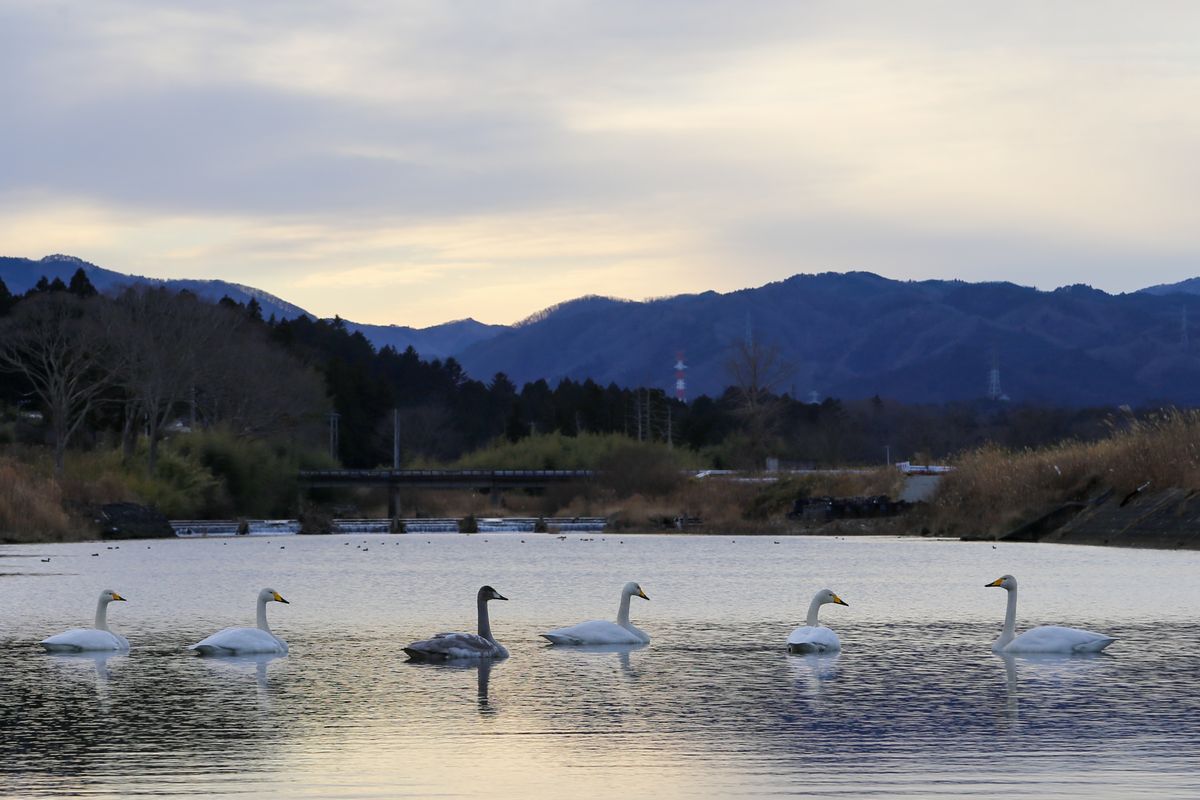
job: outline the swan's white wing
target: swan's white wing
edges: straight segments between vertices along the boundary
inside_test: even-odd
[[[642,644],[649,642],[649,637],[639,631],[629,629],[614,622],[602,620],[594,620],[555,630],[540,635],[555,644],[574,645]]]
[[[508,656],[508,651],[501,645],[476,634],[468,633],[440,633],[429,639],[412,643],[403,649],[412,658],[418,660],[434,660],[492,658],[503,658]]]
[[[74,628],[41,641],[41,645],[49,652],[117,651],[125,651],[129,649],[129,643],[125,638],[108,631],[91,628]]]
[[[283,640],[260,628],[239,627],[224,629],[188,647],[204,655],[282,654],[286,654],[288,650],[287,644]]]
[[[1113,642],[1113,638],[1102,634],[1080,629],[1056,626],[1039,626],[1031,629],[1014,638],[1002,651],[1010,653],[1076,653],[1099,652]]]
[[[824,626],[802,626],[793,630],[788,639],[788,648],[790,652],[805,653],[816,653],[836,651],[840,651],[840,640],[832,630]]]

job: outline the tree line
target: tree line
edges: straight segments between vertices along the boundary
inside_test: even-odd
[[[1106,433],[1113,410],[1037,408],[985,402],[940,405],[905,405],[881,399],[806,402],[778,391],[778,350],[753,342],[740,343],[728,353],[730,385],[721,395],[681,402],[659,387],[602,386],[589,379],[537,380],[518,387],[501,372],[484,381],[468,376],[454,358],[423,360],[414,349],[375,348],[360,332],[350,332],[341,319],[264,319],[257,301],[208,303],[191,294],[157,287],[130,287],[110,297],[98,294],[81,268],[68,283],[43,278],[28,292],[16,297],[0,280],[0,402],[43,412],[59,471],[70,445],[89,446],[107,438],[131,458],[143,442],[150,470],[155,469],[159,445],[172,428],[222,427],[241,437],[282,439],[306,447],[327,447],[330,414],[338,414],[337,460],[350,468],[390,465],[397,426],[404,463],[448,462],[502,438],[514,441],[537,433],[614,433],[703,452],[716,468],[761,468],[769,457],[786,465],[829,466],[935,459],[988,442],[1014,447],[1034,446],[1066,438],[1093,439]]]

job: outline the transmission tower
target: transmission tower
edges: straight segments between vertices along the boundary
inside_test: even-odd
[[[997,401],[1008,400],[1001,387],[1000,372],[997,355],[993,354],[992,364],[989,375],[987,395],[990,400]]]
[[[675,396],[678,401],[682,402],[686,402],[686,387],[685,370],[688,368],[684,361],[684,354],[682,350],[677,353],[677,360],[674,366],[675,374]]]

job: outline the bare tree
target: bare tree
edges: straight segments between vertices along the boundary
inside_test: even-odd
[[[328,407],[323,380],[266,338],[255,326],[232,320],[225,330],[235,334],[216,341],[213,349],[206,354],[203,378],[194,398],[199,424],[226,426],[235,436],[258,437],[289,432],[315,419],[321,409]],[[222,308],[213,312],[231,313]]]
[[[211,372],[208,356],[230,335],[227,316],[188,293],[175,293],[163,288],[127,289],[111,306],[103,327],[116,355],[114,379],[127,396],[126,417],[127,435],[131,424],[144,419],[148,442],[148,467],[153,472],[157,466],[158,446],[165,428],[192,398],[194,392]]]
[[[65,465],[65,452],[70,439],[75,434],[108,386],[106,374],[101,368],[104,361],[106,340],[93,330],[87,313],[95,301],[85,301],[65,292],[53,292],[29,298],[19,304],[0,331],[0,366],[25,376],[49,415],[54,435],[54,460],[56,472],[61,476]]]
[[[734,343],[726,367],[741,402],[738,412],[743,419],[751,456],[757,461],[766,456],[768,443],[774,433],[783,407],[775,391],[793,372],[792,365],[786,360],[778,346],[764,343],[748,335]]]

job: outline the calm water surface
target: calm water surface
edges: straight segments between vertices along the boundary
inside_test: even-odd
[[[1200,554],[1039,545],[999,545],[917,540],[655,536],[595,537],[485,534],[169,541],[0,547],[0,796],[158,796],[343,798],[592,796],[719,797],[1198,797],[1200,789]],[[1005,593],[982,585],[1009,571],[1021,581],[1018,627],[1061,622],[1118,636],[1105,657],[1003,660],[988,650],[1003,620]],[[475,590],[484,582],[496,586],[511,602],[493,602],[493,629],[513,654],[490,668],[406,664],[400,647],[441,630],[473,630]],[[654,638],[646,648],[601,652],[547,647],[535,635],[550,628],[614,614],[621,585],[638,579],[652,602],[634,601],[633,620]],[[200,659],[183,648],[221,626],[253,624],[255,595],[262,586],[273,586],[292,602],[268,607],[273,629],[290,642],[290,656],[271,659]],[[96,595],[105,587],[130,598],[110,607],[109,624],[132,641],[131,654],[102,658],[50,656],[36,642],[69,626],[90,625]],[[816,590],[828,585],[851,604],[821,611],[844,643],[839,657],[789,656],[783,644]]]

